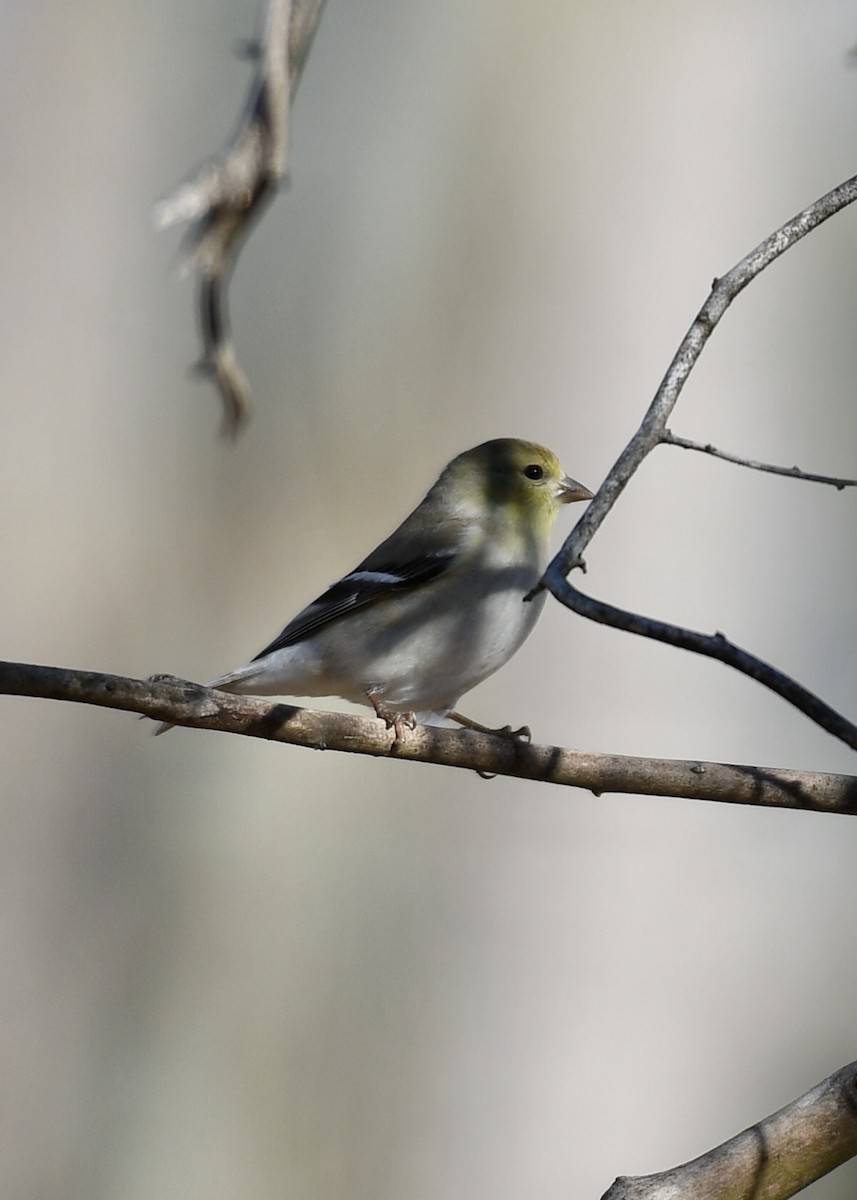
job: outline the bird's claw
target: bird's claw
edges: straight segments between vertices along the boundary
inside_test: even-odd
[[[530,728],[526,725],[514,730],[510,725],[499,728],[485,730],[487,732],[509,740],[518,745],[529,745],[533,739]],[[490,780],[496,777],[496,773],[485,771],[477,768],[476,773],[483,779]]]
[[[498,736],[506,738],[514,742],[524,745],[529,745],[532,741],[532,735],[530,727],[526,725],[522,726],[517,729],[514,729],[509,725],[488,731]]]
[[[384,704],[379,698],[370,693],[368,698],[379,719],[383,720],[387,729],[394,729],[393,748],[405,739],[405,729],[412,731],[416,728],[417,722],[414,712],[403,712],[392,709]]]
[[[532,740],[532,734],[530,728],[525,725],[515,730],[509,725],[498,728],[489,727],[473,720],[456,711],[449,711],[448,717],[464,727],[478,732],[501,737],[522,745],[529,745]]]

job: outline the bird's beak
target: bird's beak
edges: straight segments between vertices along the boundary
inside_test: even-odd
[[[558,492],[558,501],[563,504],[591,499],[594,495],[587,487],[567,476],[565,476],[560,480]]]

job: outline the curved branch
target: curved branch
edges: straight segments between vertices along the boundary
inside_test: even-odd
[[[189,263],[196,269],[198,278],[197,303],[203,348],[200,369],[216,378],[224,409],[223,432],[235,436],[250,413],[251,395],[247,380],[239,366],[231,340],[227,301],[228,282],[242,244],[287,175],[289,158],[289,110],[326,0],[268,0],[262,33],[253,52],[258,65],[239,126],[225,150],[205,163],[196,174],[155,207],[155,222],[161,227],[184,222],[193,222],[183,247]]]
[[[645,1177],[619,1177],[601,1200],[725,1200],[739,1197],[748,1200],[785,1200],[857,1154],[857,1062],[853,1062],[821,1082],[806,1094],[701,1157],[665,1172]]]
[[[170,676],[141,680],[84,671],[0,661],[0,693],[76,702],[137,713],[155,720],[196,728],[217,730],[313,748],[416,761],[583,788],[598,794],[607,792],[656,795],[823,812],[857,815],[857,778],[842,775],[694,761],[673,761],[587,753],[547,745],[523,744],[495,734],[427,726],[404,731],[399,739],[381,721],[366,717],[304,709],[287,704],[228,694]]]
[[[588,619],[718,660],[755,680],[781,697],[826,731],[857,750],[857,726],[787,675],[729,641],[721,632],[707,635],[627,611],[588,596],[570,584],[565,578],[552,576],[549,585],[553,595],[565,606]]]

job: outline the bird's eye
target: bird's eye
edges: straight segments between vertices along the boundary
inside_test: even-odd
[[[544,468],[538,464],[528,464],[523,470],[523,474],[529,479],[534,481],[541,480],[544,476]]]

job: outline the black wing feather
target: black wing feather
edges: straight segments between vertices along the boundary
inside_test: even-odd
[[[436,578],[447,571],[457,556],[457,550],[450,549],[414,559],[404,564],[389,565],[369,560],[336,583],[303,610],[287,625],[273,642],[255,656],[252,661],[257,661],[278,650],[294,645],[334,621],[349,613],[372,604],[384,597],[418,587]]]

